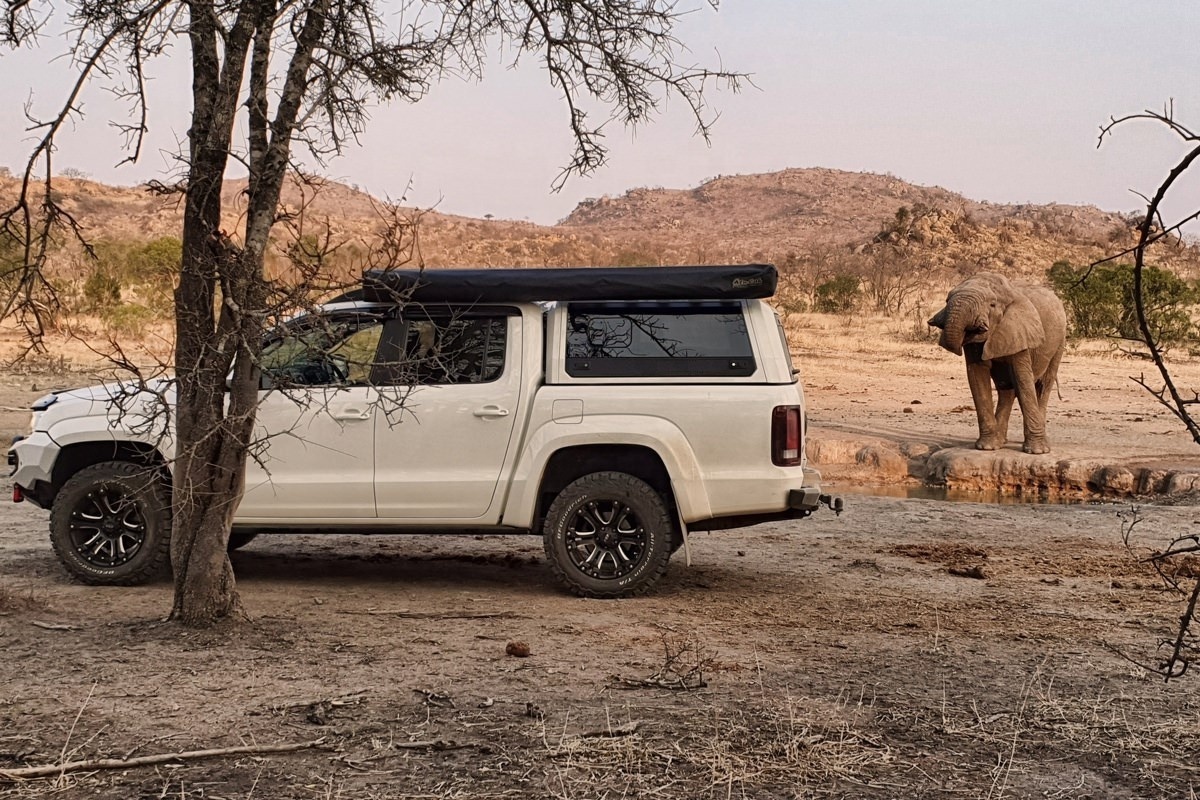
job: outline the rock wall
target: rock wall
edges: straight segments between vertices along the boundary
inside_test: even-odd
[[[917,442],[892,442],[881,439],[851,439],[809,438],[807,451],[810,462],[835,482],[878,484],[917,483],[951,489],[1012,495],[1029,494],[1110,497],[1175,496],[1200,493],[1200,467],[1151,465],[1091,459],[1064,459],[1051,455],[1031,455],[1015,449],[983,451],[959,447],[939,447]]]

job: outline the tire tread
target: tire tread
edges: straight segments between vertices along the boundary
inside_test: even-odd
[[[89,585],[106,585],[129,586],[147,583],[163,575],[169,562],[171,518],[170,494],[163,482],[153,475],[153,467],[128,461],[108,461],[91,465],[80,470],[63,484],[53,503],[50,516],[50,537],[52,548],[62,564],[74,579]],[[124,482],[136,493],[150,492],[156,502],[143,504],[143,512],[146,517],[148,540],[143,546],[151,550],[148,557],[139,561],[135,567],[118,575],[100,575],[89,572],[74,561],[69,550],[69,523],[73,508],[72,495],[103,481]]]
[[[608,471],[588,474],[576,480],[563,489],[555,498],[547,512],[543,528],[543,542],[545,552],[555,578],[577,596],[598,599],[626,598],[643,596],[650,592],[666,572],[672,551],[671,546],[674,530],[666,505],[661,495],[640,478],[624,472]],[[633,586],[603,589],[584,584],[556,552],[558,522],[565,509],[583,496],[613,496],[614,490],[646,505],[651,511],[650,518],[642,518],[643,526],[657,529],[649,568]]]

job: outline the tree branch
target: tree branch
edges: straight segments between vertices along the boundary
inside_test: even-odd
[[[11,782],[46,777],[57,777],[67,773],[100,770],[124,769],[183,761],[220,757],[230,755],[285,753],[314,748],[324,743],[324,738],[305,742],[271,745],[254,745],[174,752],[123,759],[113,758],[80,760],[40,766],[9,769],[0,769],[0,779]]]

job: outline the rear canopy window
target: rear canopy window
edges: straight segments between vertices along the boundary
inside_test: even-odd
[[[569,305],[569,329],[567,339],[566,372],[574,377],[742,377],[752,375],[756,368],[741,303],[681,303],[657,302],[653,303],[574,303]]]

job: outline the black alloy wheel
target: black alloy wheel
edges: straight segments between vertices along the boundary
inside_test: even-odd
[[[67,571],[80,582],[96,585],[134,585],[153,580],[168,571],[171,523],[171,497],[168,476],[154,465],[124,461],[108,461],[84,467],[66,481],[55,496],[50,516],[50,539],[56,553]]]
[[[637,596],[648,592],[665,573],[671,554],[675,532],[666,501],[656,490],[640,478],[626,473],[612,471],[592,473],[578,478],[559,492],[547,511],[543,528],[544,547],[551,567],[558,580],[577,595],[594,598],[613,598]]]
[[[120,567],[134,559],[146,540],[146,522],[136,501],[130,497],[121,485],[100,485],[90,492],[77,504],[70,515],[69,526],[72,547],[85,562],[100,568]]]
[[[647,552],[648,537],[635,509],[617,499],[601,499],[588,502],[578,509],[568,524],[566,537],[567,551],[573,565],[587,576],[601,580],[619,579],[633,572]]]

